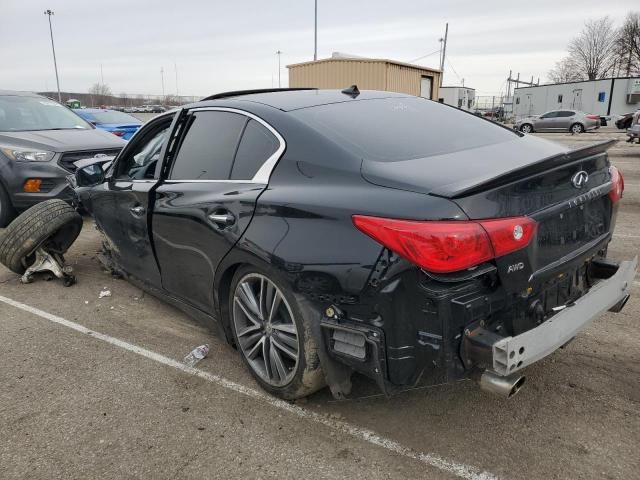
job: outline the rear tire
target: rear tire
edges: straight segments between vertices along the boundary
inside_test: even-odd
[[[63,255],[78,237],[82,227],[82,218],[71,206],[62,200],[56,199],[51,199],[35,205],[18,216],[0,235],[0,262],[15,273],[22,275],[29,266],[33,263],[35,250],[41,246],[49,252]]]
[[[532,125],[528,123],[525,123],[520,126],[520,132],[525,133],[531,133],[535,130],[533,130],[533,125]]]
[[[582,124],[578,123],[574,123],[570,128],[570,132],[576,134],[583,133],[585,130],[584,126]]]
[[[245,364],[261,387],[270,393],[287,400],[297,399],[314,393],[325,385],[324,375],[321,368],[310,324],[302,315],[294,294],[286,287],[286,283],[278,275],[253,266],[248,265],[237,269],[232,281],[229,298],[230,325],[235,342]]]
[[[8,194],[2,185],[0,185],[0,228],[4,228],[12,221],[15,216],[15,209],[14,209]]]

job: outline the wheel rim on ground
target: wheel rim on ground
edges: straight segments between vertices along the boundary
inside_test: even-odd
[[[572,129],[574,133],[581,133],[582,129],[582,127],[581,126],[576,124],[576,125],[573,126]]]
[[[242,353],[252,369],[262,380],[275,387],[287,385],[296,374],[300,356],[300,344],[298,332],[291,308],[278,287],[265,276],[257,273],[251,273],[244,276],[237,284],[233,298],[232,318],[237,340]]]
[[[529,133],[531,132],[531,128],[530,126],[525,124],[521,127],[521,131],[524,133]]]

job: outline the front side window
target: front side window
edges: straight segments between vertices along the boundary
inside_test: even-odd
[[[252,179],[263,164],[278,150],[280,143],[278,139],[264,126],[255,120],[250,119],[246,127],[236,154],[231,174],[231,179],[238,180],[248,180]]]
[[[167,141],[169,134],[171,119],[168,119],[147,132],[140,132],[143,134],[137,137],[138,141],[123,153],[123,157],[118,162],[116,177],[119,178],[137,180],[152,179],[156,178],[155,172],[161,153],[163,145]]]
[[[558,112],[550,112],[543,114],[540,118],[542,119],[546,119],[555,118],[558,116]]]
[[[234,157],[238,143],[247,119],[244,115],[223,111],[199,111],[193,113],[188,119],[183,140],[180,146],[169,179],[178,180],[222,180],[229,179]]]
[[[37,97],[13,95],[0,95],[0,131],[10,132],[15,131],[33,131],[79,129],[92,129],[91,125],[67,108],[55,101],[42,97]]]

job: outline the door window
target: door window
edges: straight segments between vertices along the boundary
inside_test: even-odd
[[[248,180],[252,179],[260,168],[278,149],[280,145],[279,141],[268,129],[258,122],[252,119],[248,123],[246,127],[236,154],[231,174],[231,179],[238,180]]]
[[[244,115],[223,111],[199,111],[194,113],[189,117],[185,135],[180,146],[169,179],[180,180],[224,180],[229,179],[234,157],[239,140],[247,119]]]
[[[546,113],[539,118],[543,119],[546,119],[555,118],[558,116],[558,112],[550,112]]]
[[[562,118],[569,117],[570,117],[574,115],[574,112],[572,111],[562,111],[558,112],[558,117],[564,117]]]
[[[136,136],[136,143],[124,152],[124,156],[118,163],[116,173],[116,178],[120,178],[137,180],[152,179],[157,178],[156,173],[157,164],[160,159],[162,148],[169,135],[169,131],[171,123],[171,118],[169,118],[147,131],[141,136]]]

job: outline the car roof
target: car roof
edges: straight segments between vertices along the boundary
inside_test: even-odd
[[[403,98],[411,95],[385,91],[365,90],[361,90],[357,96],[344,93],[340,90],[291,90],[289,91],[280,91],[244,94],[240,93],[236,96],[225,97],[218,100],[206,100],[186,106],[190,108],[197,106],[219,105],[224,100],[230,100],[255,103],[267,105],[284,111],[288,111],[335,103],[387,98],[392,97]]]
[[[28,97],[47,98],[32,92],[24,91],[4,90],[0,90],[0,96],[23,96]]]

